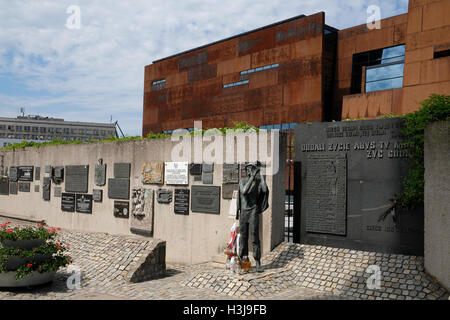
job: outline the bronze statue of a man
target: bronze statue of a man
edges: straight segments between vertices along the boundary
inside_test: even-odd
[[[247,164],[245,168],[247,176],[241,179],[239,186],[237,204],[237,210],[236,219],[239,219],[239,246],[238,255],[241,261],[248,256],[248,246],[249,236],[253,246],[253,257],[256,262],[256,269],[259,273],[263,271],[260,264],[261,254],[259,232],[259,224],[260,214],[265,211],[268,207],[269,191],[263,176],[260,172],[261,163],[257,162],[256,164]]]

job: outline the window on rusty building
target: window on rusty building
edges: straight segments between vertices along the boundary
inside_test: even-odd
[[[353,55],[352,73],[351,94],[355,94],[363,92],[369,92],[397,88],[401,88],[403,85],[403,73],[404,67],[405,45],[401,45],[392,47],[374,50]]]
[[[162,90],[165,89],[166,81],[167,80],[163,79],[161,80],[153,81],[152,84],[152,91]]]

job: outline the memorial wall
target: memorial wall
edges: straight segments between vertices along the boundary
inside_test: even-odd
[[[234,163],[210,163],[199,161],[198,149],[192,148],[190,155],[184,155],[183,161],[173,158],[172,149],[182,143],[168,139],[50,146],[9,151],[0,151],[0,214],[17,216],[45,221],[50,225],[75,230],[152,237],[165,240],[167,244],[166,258],[168,262],[191,264],[209,261],[217,254],[221,254],[229,239],[230,229],[235,221],[235,202],[242,166],[236,154]],[[270,192],[269,209],[263,213],[260,228],[263,254],[268,252],[284,240],[284,202],[285,166],[280,164],[277,174],[265,176]],[[260,148],[264,143],[270,158],[258,157],[270,162],[275,160],[284,164],[286,147],[283,135],[278,143],[272,143],[273,139],[269,134],[262,139],[256,134],[249,134],[257,137]],[[225,150],[235,150],[238,139],[232,138],[223,144],[223,159],[230,159],[225,156]],[[247,144],[243,163],[252,161],[250,148]],[[204,150],[208,150],[209,141],[200,141]]]

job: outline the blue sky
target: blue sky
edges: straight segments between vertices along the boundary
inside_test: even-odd
[[[71,121],[109,122],[111,117],[118,121],[126,135],[141,135],[142,118],[144,66],[155,60],[192,48],[301,14],[309,15],[321,11],[325,11],[327,24],[340,29],[365,23],[368,15],[366,11],[370,5],[380,6],[382,19],[407,12],[408,0],[385,1],[359,0],[344,1],[338,0],[251,0],[242,1],[196,0],[170,1],[138,0],[129,1],[91,0],[40,0],[0,0],[0,117],[17,117],[19,108],[24,107],[27,114],[56,117]],[[68,18],[67,7],[77,5],[81,11],[80,29],[69,29],[65,26]]]

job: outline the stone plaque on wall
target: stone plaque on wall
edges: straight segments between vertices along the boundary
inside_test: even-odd
[[[190,175],[194,175],[193,176],[197,175],[201,175],[202,173],[202,164],[200,163],[191,163],[189,167]]]
[[[126,178],[109,178],[108,181],[108,197],[111,199],[121,199],[128,200],[129,198],[130,180]]]
[[[18,182],[16,182],[10,181],[9,186],[9,194],[17,195],[18,193]]]
[[[129,202],[127,201],[114,201],[114,216],[118,218],[124,218],[128,219],[129,217]]]
[[[213,173],[214,169],[214,164],[212,163],[203,163],[202,166],[202,173],[206,172],[209,173]]]
[[[17,167],[10,167],[9,174],[9,180],[12,182],[17,182],[18,180],[18,172]]]
[[[202,180],[203,184],[213,184],[213,180],[214,164],[203,163],[202,166]]]
[[[192,186],[191,205],[191,210],[194,212],[211,213],[216,214],[220,214],[220,186]]]
[[[71,193],[62,193],[61,202],[61,210],[67,212],[75,212],[75,194]]]
[[[31,182],[33,181],[34,167],[32,166],[19,166],[21,167],[17,167],[17,173],[18,181],[22,181]]]
[[[93,189],[93,198],[94,202],[102,202],[103,196],[103,190],[99,189]]]
[[[142,164],[142,183],[145,184],[163,184],[164,182],[164,162],[148,162]]]
[[[237,191],[239,187],[239,184],[231,184],[227,183],[229,184],[223,184],[222,187],[222,198],[225,199],[232,199],[233,193],[236,189]]]
[[[21,192],[30,192],[31,186],[32,185],[28,182],[19,182],[18,186],[18,190]]]
[[[132,199],[131,218],[131,222],[130,231],[137,234],[148,236],[152,236],[153,230],[153,220],[154,198],[154,194],[153,190],[144,188],[134,188],[132,191]]]
[[[223,183],[226,184],[230,183],[231,184],[235,184],[239,183],[239,179],[240,173],[239,168],[239,164],[223,164]]]
[[[306,231],[311,232],[344,235],[346,234],[346,192],[347,166],[346,155],[342,154],[326,155],[324,154],[308,155],[306,183],[309,189],[306,194],[305,205],[307,214],[306,221]]]
[[[165,165],[165,178],[166,184],[171,185],[187,185],[188,183],[188,162],[166,162]]]
[[[46,201],[50,201],[50,197],[51,183],[51,178],[49,177],[44,177],[43,180],[43,188],[42,186],[43,192],[43,199]]]
[[[52,166],[48,165],[44,167],[44,169],[45,173],[50,174],[52,173]]]
[[[53,168],[52,169],[52,179],[53,183],[60,185],[64,180],[64,167],[62,166],[57,166]]]
[[[75,200],[76,208],[76,212],[88,214],[92,214],[92,203],[93,199],[92,195],[86,194],[76,194]]]
[[[103,159],[99,159],[98,162],[95,167],[95,179],[94,181],[96,186],[104,186],[106,183],[106,164],[103,164]]]
[[[157,196],[157,200],[159,204],[160,203],[167,204],[172,202],[172,190],[162,189],[158,189],[156,192]]]
[[[56,187],[55,185],[54,190],[54,197],[61,197],[62,193],[62,188],[60,187]]]
[[[40,192],[40,186],[39,185],[35,185],[34,187],[34,191],[36,192]]]
[[[35,180],[39,181],[40,179],[40,169],[42,168],[38,167],[35,167]]]
[[[88,193],[88,179],[89,165],[75,165],[73,166],[66,166],[65,169],[66,175],[65,190],[66,192],[83,193]]]
[[[190,190],[188,189],[175,189],[174,208],[174,213],[177,214],[189,215],[189,198]]]
[[[129,179],[130,177],[131,163],[114,163],[114,178],[125,178]]]
[[[9,180],[8,178],[4,176],[0,176],[0,195],[9,195]]]

